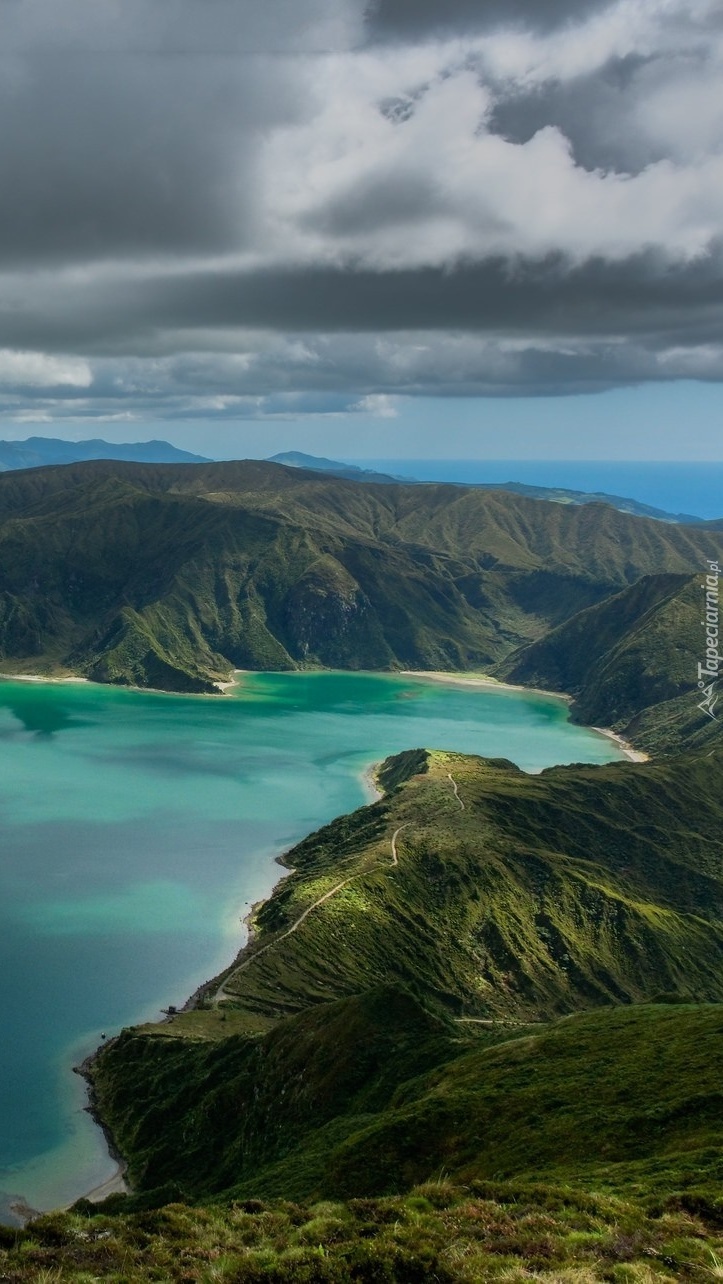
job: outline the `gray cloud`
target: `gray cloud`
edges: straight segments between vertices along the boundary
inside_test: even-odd
[[[230,60],[158,60],[98,55],[91,59],[75,56],[59,60],[36,56],[26,61],[20,85],[0,80],[0,172],[13,178],[0,188],[0,264],[46,260],[88,262],[107,257],[223,251],[242,246],[254,214],[250,193],[253,183],[255,130],[283,120],[293,104],[291,91],[269,94],[262,68],[251,62],[242,81]]]
[[[145,55],[157,53],[165,57],[181,54],[198,55],[303,54],[348,48],[359,40],[363,30],[364,10],[357,0],[304,0],[303,5],[290,0],[270,0],[264,5],[255,0],[168,0],[150,5],[144,0],[25,0],[3,4],[0,14],[3,53],[65,53],[75,51],[90,53],[113,52]]]
[[[675,268],[653,251],[612,264],[598,258],[571,269],[562,255],[513,264],[502,258],[455,269],[415,269],[393,273],[317,267],[236,272],[220,269],[123,281],[121,274],[111,280],[71,280],[54,299],[36,284],[36,294],[11,298],[8,310],[0,309],[0,331],[8,347],[64,352],[69,332],[74,346],[93,355],[162,355],[191,348],[236,349],[250,331],[308,333],[395,333],[446,329],[509,337],[610,338],[639,333],[697,343],[720,337],[723,330],[723,247],[709,257]]]
[[[719,91],[723,49],[723,15],[718,0],[588,2],[553,0],[383,0],[370,7],[361,0],[204,0],[168,0],[150,7],[139,0],[28,0],[0,8],[0,416],[11,417],[122,416],[265,415],[349,410],[363,403],[387,414],[389,397],[433,393],[465,396],[575,392],[646,380],[723,379],[723,105]]]
[[[549,30],[573,19],[578,19],[604,7],[608,0],[446,0],[442,6],[438,0],[376,0],[369,9],[369,28],[372,38],[409,40],[460,32],[481,31],[502,25],[523,25],[534,30]]]

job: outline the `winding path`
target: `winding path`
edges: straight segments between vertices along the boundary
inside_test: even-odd
[[[451,773],[447,772],[448,778],[452,785],[454,795],[459,804],[460,808],[464,811],[465,805],[459,794],[458,786]]]
[[[334,896],[346,886],[370,871],[364,870],[342,881],[307,907],[287,930],[262,947],[230,972],[227,981],[232,979],[247,968],[274,946],[291,936],[314,910]],[[412,823],[406,822],[396,828],[391,838],[391,868],[399,865],[397,839],[402,830]],[[465,810],[465,804],[459,794],[458,785],[449,771],[447,775],[461,810]],[[225,980],[213,996],[214,1003],[234,997],[225,990]]]
[[[364,870],[343,880],[306,908],[288,929],[279,936],[273,939],[243,962],[230,973],[226,980],[230,980],[248,967],[270,949],[294,933],[311,913],[322,904],[331,898],[343,888],[370,871]],[[407,827],[411,822],[405,822],[394,831],[391,840],[391,867],[398,866],[397,838],[403,828]],[[225,980],[213,996],[213,1002],[218,1002],[234,997],[225,990]]]
[[[392,866],[396,866],[399,864],[397,852],[396,841],[398,836],[402,829],[407,828],[410,822],[406,822],[396,829],[391,839]]]

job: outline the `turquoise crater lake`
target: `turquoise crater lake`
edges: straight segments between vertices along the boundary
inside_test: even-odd
[[[566,704],[553,697],[389,674],[245,674],[226,697],[180,697],[83,684],[0,681],[0,948],[3,1012],[0,1063],[0,1221],[13,1221],[15,1200],[43,1210],[72,1200],[109,1178],[114,1169],[101,1134],[84,1111],[84,1086],[70,1068],[123,1025],[155,1017],[168,1004],[181,1005],[197,986],[229,963],[246,938],[241,922],[253,901],[269,894],[280,873],[272,859],[312,830],[369,799],[364,769],[390,753],[421,745],[510,758],[528,771],[571,761],[606,762],[621,757],[614,741],[568,722]]]

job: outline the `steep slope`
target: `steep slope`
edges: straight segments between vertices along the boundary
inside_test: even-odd
[[[450,486],[374,485],[320,477],[262,462],[172,466],[99,461],[0,476],[0,662],[13,670],[71,668],[98,680],[206,691],[233,666],[266,669],[315,665],[351,668],[487,668],[585,607],[595,604],[648,573],[691,574],[709,557],[723,556],[723,533],[637,519],[598,504],[575,508]]]
[[[646,576],[630,588],[582,612],[505,661],[499,671],[511,680],[573,694],[572,719],[586,724],[611,727],[643,748],[655,751],[717,743],[721,724],[698,706],[697,663],[704,658],[705,632],[702,622],[702,576]]]
[[[401,1191],[443,1170],[465,1181],[500,1176],[655,1187],[719,1181],[720,1059],[723,1048],[723,872],[720,858],[722,755],[687,755],[676,762],[557,768],[529,777],[507,763],[417,750],[387,760],[379,776],[388,793],[377,802],[324,828],[288,853],[294,871],[255,916],[255,938],[232,967],[197,996],[196,1006],[164,1024],[127,1031],[101,1051],[90,1069],[97,1107],[127,1159],[137,1189],[161,1190],[174,1181],[191,1197],[220,1191],[302,1198]]]
[[[166,1197],[204,1198],[222,1193],[244,1198],[343,1199],[403,1192],[440,1174],[459,1182],[511,1180],[653,1192],[709,1187],[723,1178],[720,1058],[723,1053],[723,1005],[641,1005],[630,1008],[607,1008],[547,1024],[489,1031],[436,1024],[410,995],[388,987],[285,1020],[260,1039],[238,1036],[218,1042],[124,1033],[103,1056],[94,1074],[95,1089],[123,1151],[131,1157],[130,1176],[136,1190]]]

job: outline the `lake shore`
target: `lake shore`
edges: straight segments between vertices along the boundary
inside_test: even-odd
[[[571,703],[573,697],[565,693],[551,690],[508,683],[494,678],[486,674],[477,672],[465,673],[454,671],[398,670],[398,676],[407,677],[454,685],[482,687],[490,690],[509,691],[545,696]]]
[[[642,763],[650,761],[650,755],[641,750],[637,750],[619,734],[608,728],[592,727],[589,729],[612,740],[619,745],[628,759],[633,762]]]
[[[513,691],[550,697],[570,704],[574,698],[569,694],[538,688],[506,683],[481,673],[473,674],[439,671],[425,671],[405,670],[399,675],[453,685],[482,687],[490,690]],[[650,755],[636,748],[623,737],[611,729],[592,726],[588,729],[615,742],[630,761],[638,763],[650,761]]]
[[[17,681],[39,683],[59,684],[74,683],[88,683],[90,680],[84,677],[76,675],[59,676],[18,673],[10,673],[0,672],[0,679],[11,681]]]
[[[481,672],[464,673],[456,671],[403,670],[397,671],[389,670],[389,675],[463,687],[470,686],[489,690],[508,691],[543,696],[571,704],[574,698],[568,693],[504,682]],[[591,726],[590,730],[614,741],[629,760],[636,763],[643,763],[650,760],[650,755],[636,748],[623,737],[611,729]],[[89,679],[79,676],[54,676],[31,674],[12,674],[0,672],[0,680],[40,683],[90,683]],[[213,683],[219,694],[223,696],[241,684],[239,679],[258,671],[235,669],[230,679]],[[162,689],[134,687],[122,687],[122,689],[151,694],[182,695],[206,699],[211,697],[211,693],[168,692]],[[374,776],[375,767],[361,773],[364,783],[372,795],[372,800],[380,796]],[[301,674],[307,674],[309,670],[297,670]],[[322,674],[328,670],[317,670]],[[98,683],[102,688],[107,684]]]

